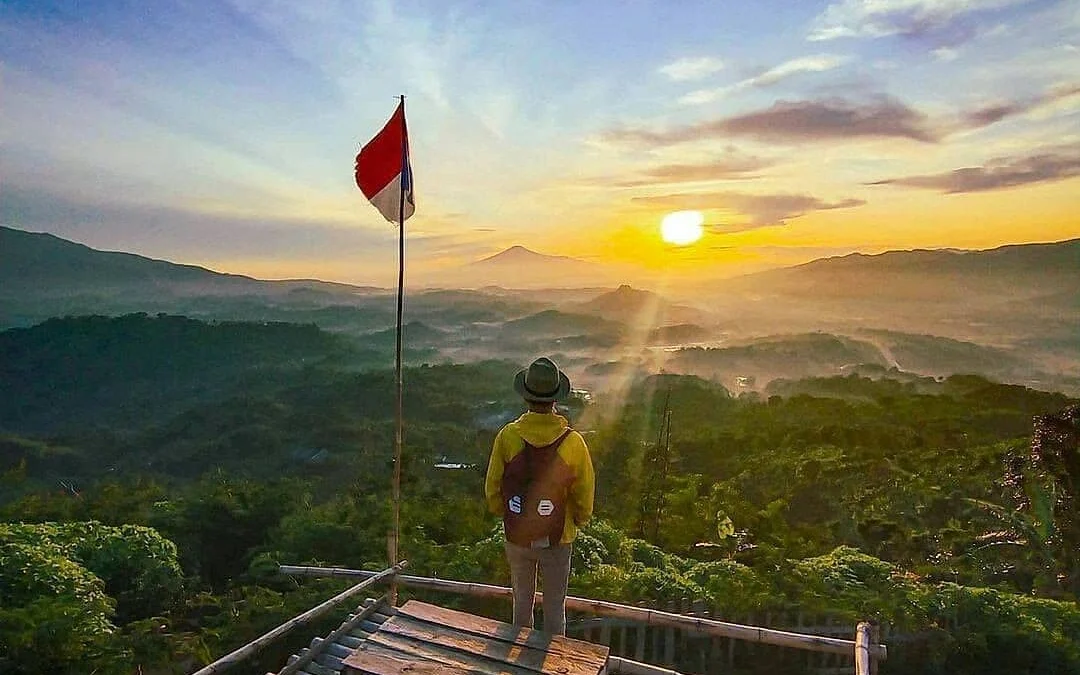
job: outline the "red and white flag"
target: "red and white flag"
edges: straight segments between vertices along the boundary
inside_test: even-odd
[[[408,139],[404,109],[404,100],[402,100],[393,115],[381,131],[361,149],[355,160],[355,178],[357,186],[386,219],[392,222],[403,222],[415,212],[412,175],[409,159]]]

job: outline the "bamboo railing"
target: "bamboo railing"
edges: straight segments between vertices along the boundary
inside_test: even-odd
[[[397,576],[407,565],[407,561],[402,561],[397,564],[380,572],[369,573],[364,580],[322,603],[280,625],[251,642],[220,658],[197,671],[192,675],[213,675],[221,672],[250,657],[268,645],[297,627],[304,625],[321,616],[351,597],[387,578]]]
[[[738,624],[591,599],[569,596],[566,600],[566,607],[571,610],[630,620],[652,626],[664,626],[693,631],[704,635],[811,651],[852,655],[859,659],[858,640],[850,640],[791,632]],[[395,580],[404,586],[481,597],[512,598],[512,588],[483,584],[405,575],[398,575]],[[327,568],[296,566],[280,566],[281,573],[300,576],[371,578],[375,572],[342,568]],[[867,670],[855,670],[860,675],[869,675],[875,671],[877,662],[887,657],[886,645],[871,643],[869,627],[866,623],[864,643],[861,647]],[[537,593],[535,597],[540,600],[543,594]]]
[[[310,648],[305,653],[301,653],[296,660],[288,664],[277,673],[277,675],[294,675],[300,671],[320,654],[323,649],[351,631],[374,614],[388,602],[393,593],[388,593],[377,600],[369,600],[367,605],[358,611],[350,618],[345,621],[317,645]]]

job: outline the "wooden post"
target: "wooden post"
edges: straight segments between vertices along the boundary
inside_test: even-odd
[[[396,575],[408,564],[405,560],[396,565],[377,573],[300,615],[282,624],[251,642],[224,656],[197,671],[192,675],[211,675],[222,672],[228,668],[248,658],[266,646],[295,628],[308,623],[324,614],[351,597],[386,578]]]
[[[872,669],[871,665],[872,659],[870,652],[871,637],[870,630],[870,624],[866,622],[860,622],[857,626],[856,630],[854,655],[855,657],[855,669],[856,675],[871,675]]]

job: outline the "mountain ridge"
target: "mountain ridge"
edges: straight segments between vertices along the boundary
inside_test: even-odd
[[[271,280],[215,270],[203,266],[160,259],[129,252],[101,250],[45,232],[33,232],[0,225],[0,288],[27,287],[41,291],[42,282],[73,281],[99,286],[109,284],[154,281],[210,281],[279,288],[315,286],[322,290],[352,292],[373,292],[387,289],[312,278]],[[990,275],[1020,268],[1037,274],[1064,273],[1080,268],[1080,237],[1058,241],[1004,245],[988,249],[916,249],[892,250],[871,254],[858,252],[821,258],[796,265],[770,269],[725,279],[725,286],[786,276],[871,266],[880,271],[883,266],[891,269],[909,267],[914,263],[959,263],[966,269],[974,267]],[[465,268],[474,270],[497,266],[518,265],[525,261],[586,269],[600,266],[595,263],[567,256],[540,253],[521,245],[514,245],[488,257],[466,264]],[[500,288],[510,288],[506,283],[496,283]],[[483,286],[493,286],[489,278]],[[102,273],[96,280],[91,274]],[[57,274],[57,266],[65,274]]]
[[[872,254],[854,252],[840,256],[831,256],[817,259],[796,265],[763,271],[743,276],[751,276],[786,270],[803,270],[820,267],[826,264],[843,264],[847,265],[860,264],[872,261],[894,263],[902,259],[939,262],[943,260],[971,264],[975,264],[1009,256],[1016,260],[1022,256],[1028,258],[1036,256],[1041,253],[1080,264],[1080,238],[1073,238],[1058,241],[1017,244],[1009,244],[987,249],[961,249],[951,248],[929,249],[920,248],[890,250]]]
[[[538,252],[521,245],[514,245],[495,254],[470,263],[470,265],[479,265],[489,263],[517,263],[523,260],[536,261],[570,261],[576,263],[589,264],[579,259],[568,256],[546,254]]]
[[[198,265],[171,261],[123,251],[109,251],[95,248],[45,232],[33,232],[0,225],[0,289],[34,289],[40,292],[43,280],[79,285],[83,289],[151,283],[162,284],[203,284],[198,290],[207,290],[215,286],[234,284],[237,288],[293,290],[297,288],[312,288],[316,290],[348,292],[370,292],[384,289],[316,279],[293,279],[267,280],[240,274],[219,271]]]
[[[538,252],[521,245],[514,245],[495,254],[460,266],[456,269],[444,273],[444,281],[470,287],[481,287],[495,285],[505,288],[529,288],[607,285],[613,275],[601,264],[567,256],[550,255]]]
[[[898,299],[958,299],[968,297],[976,290],[983,295],[999,294],[1003,297],[1026,297],[1043,296],[1071,290],[1080,291],[1080,238],[1029,244],[1011,244],[990,249],[923,249],[887,251],[875,254],[855,253],[818,259],[797,265],[761,271],[724,280],[725,289],[739,291],[759,290],[763,292],[798,297],[859,297],[886,296]]]
[[[702,312],[686,306],[675,304],[653,291],[633,288],[630,284],[621,284],[618,288],[573,306],[574,312],[591,314],[609,319],[624,321],[631,319],[643,318],[646,314],[660,325],[666,325],[682,323],[689,323],[702,320]]]

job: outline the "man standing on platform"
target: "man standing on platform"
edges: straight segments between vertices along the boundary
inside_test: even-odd
[[[555,402],[564,400],[570,394],[570,380],[550,358],[539,358],[515,376],[514,388],[529,408],[521,417],[502,428],[495,440],[486,476],[485,491],[490,510],[503,518],[506,538],[505,549],[510,568],[514,596],[513,623],[520,627],[533,628],[533,603],[538,566],[542,577],[544,629],[551,634],[565,634],[565,600],[567,592],[572,544],[578,529],[592,516],[594,496],[594,471],[588,449],[581,435],[569,427],[567,420],[555,411]]]

